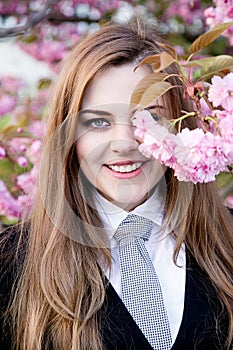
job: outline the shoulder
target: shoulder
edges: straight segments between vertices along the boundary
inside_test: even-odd
[[[18,224],[19,225],[14,225],[9,227],[5,229],[0,232],[0,255],[1,269],[3,264],[4,265],[6,266],[11,263],[18,260],[19,258],[20,260],[24,257],[19,253],[21,253],[25,250],[26,246],[29,226],[27,223],[23,229],[22,230],[22,226]]]
[[[0,234],[0,288],[1,308],[8,298],[11,291],[12,287],[18,276],[22,266],[26,252],[27,238],[28,233],[27,224],[23,231],[22,230],[20,225],[14,225],[3,230]]]

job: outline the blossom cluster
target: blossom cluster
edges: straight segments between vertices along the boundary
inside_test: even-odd
[[[40,28],[40,33],[35,35],[32,41],[29,34],[28,39],[26,36],[24,41],[19,42],[19,47],[37,60],[46,62],[51,69],[55,69],[55,64],[61,60],[67,55],[69,51],[74,45],[78,40],[80,36],[77,26],[73,23],[63,23],[58,26],[44,25]]]
[[[37,95],[32,98],[29,95],[27,86],[21,79],[8,76],[3,76],[0,81],[1,104],[0,119],[0,217],[3,222],[18,220],[29,213],[34,202],[35,193],[41,148],[41,144],[45,129],[41,121],[41,117],[43,113],[45,104],[48,98],[48,88],[41,88],[37,91]],[[6,95],[8,99],[4,98]],[[8,103],[12,100],[14,102]]]
[[[211,28],[215,26],[216,24],[221,23],[233,21],[233,1],[231,0],[213,0],[215,6],[212,6],[208,8],[204,11],[204,16],[206,17],[206,21],[207,25]],[[233,27],[229,27],[226,31],[223,35],[224,35],[229,38],[230,44],[233,45]]]
[[[172,132],[166,127],[156,122],[147,110],[143,110],[135,114],[133,122],[136,127],[135,133],[138,138],[143,141],[138,149],[146,156],[158,160],[160,163],[172,168],[176,177],[181,181],[189,181],[194,183],[198,183],[214,181],[217,174],[226,170],[227,166],[233,163],[233,146],[232,142],[233,136],[233,73],[230,73],[224,77],[214,76],[211,81],[208,91],[208,101],[212,103],[212,108],[209,107],[203,99],[202,106],[204,116],[212,120],[215,126],[206,131],[201,128],[197,128],[192,130],[186,128],[176,133]]]
[[[40,61],[44,61],[49,64],[50,68],[55,69],[55,64],[64,58],[74,45],[87,30],[97,25],[98,22],[106,12],[116,10],[122,2],[122,0],[112,0],[108,1],[98,0],[68,0],[64,1],[59,1],[53,5],[53,10],[43,22],[43,26],[39,25],[31,29],[19,42],[20,48]],[[31,14],[39,13],[45,4],[44,0],[29,1],[25,0],[17,0],[12,2],[0,2],[0,15],[13,17],[18,24],[23,23],[29,18]]]
[[[199,20],[199,21],[203,19],[203,10],[202,5],[200,0],[196,0],[192,1],[188,0],[178,0],[176,1],[172,1],[171,3],[166,10],[164,14],[165,19],[170,19],[174,17],[175,16],[183,19],[187,25],[192,25],[195,21]]]
[[[68,17],[75,15],[76,7],[83,4],[93,7],[97,8],[101,13],[117,8],[122,0],[111,0],[107,1],[103,0],[67,0],[65,1],[58,1],[55,7],[57,9],[63,14]],[[46,2],[43,0],[35,0],[31,1],[25,0],[16,0],[12,1],[0,1],[0,14],[5,15],[10,15],[14,14],[20,16],[26,15],[30,12],[34,12],[40,10]]]

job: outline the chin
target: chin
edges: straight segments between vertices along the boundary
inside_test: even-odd
[[[124,198],[118,198],[114,200],[114,199],[111,200],[114,204],[123,209],[127,211],[131,211],[141,204],[145,202],[147,200],[148,196],[148,194],[147,193],[144,197],[140,196],[140,198],[137,193],[137,196],[133,196],[129,197],[129,196],[125,198],[125,195]]]

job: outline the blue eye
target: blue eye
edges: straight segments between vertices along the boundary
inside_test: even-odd
[[[110,122],[103,118],[95,118],[91,119],[85,122],[85,125],[90,127],[93,128],[100,128],[98,129],[109,127],[111,125]]]

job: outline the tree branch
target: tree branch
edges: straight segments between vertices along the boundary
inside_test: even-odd
[[[39,23],[43,20],[48,17],[48,16],[51,12],[52,6],[59,2],[61,0],[47,0],[46,4],[45,5],[42,9],[41,11],[35,13],[28,17],[27,22],[23,25],[17,26],[9,28],[0,28],[0,38],[3,38],[11,36],[11,37],[20,35],[24,34],[31,28]]]
[[[47,16],[47,20],[51,23],[55,25],[62,24],[60,23],[67,22],[80,22],[82,21],[87,23],[88,24],[95,23],[98,21],[93,19],[92,19],[86,16],[87,17],[81,17],[75,16],[67,17],[60,13],[56,12],[57,13],[51,13]]]

